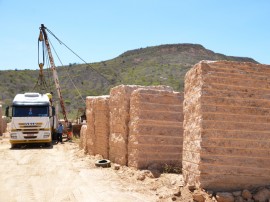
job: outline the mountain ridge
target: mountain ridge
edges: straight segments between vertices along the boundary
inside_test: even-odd
[[[230,59],[234,59],[234,61],[243,61],[248,62],[259,63],[253,59],[249,57],[229,56],[227,56],[223,54],[214,52],[214,51],[207,49],[203,46],[201,44],[183,43],[181,44],[164,44],[157,46],[151,46],[144,48],[135,49],[127,51],[123,53],[118,56],[119,57],[134,55],[138,54],[138,52],[142,53],[143,52],[147,52],[145,53],[152,51],[151,53],[152,53],[157,49],[159,49],[159,52],[165,54],[169,52],[170,53],[176,52],[182,54],[192,54],[207,56],[207,53],[209,58],[213,59],[213,56],[219,60],[222,58],[225,60]],[[143,51],[146,50],[148,51]],[[206,60],[208,59],[203,59]],[[193,61],[192,64],[194,63]]]
[[[184,77],[187,71],[197,63],[202,60],[224,60],[259,63],[252,58],[244,57],[226,56],[226,55],[214,52],[205,48],[199,44],[186,44],[167,44],[136,49],[127,51],[112,59],[104,61],[86,64],[73,64],[57,67],[59,79],[68,113],[73,119],[76,113],[76,109],[85,105],[81,97],[102,95],[109,93],[110,88],[122,84],[146,85],[169,85],[176,91],[182,91],[184,86]],[[38,78],[39,70],[2,70],[0,76],[1,83],[7,85],[0,85],[0,89],[1,95],[0,99],[4,106],[10,105],[14,96],[18,93],[33,91],[34,86]],[[50,69],[44,72],[51,90],[56,94],[54,84],[52,81],[52,75]],[[76,89],[77,87],[81,91],[81,96]],[[76,86],[76,88],[72,85],[73,82]],[[57,101],[56,96],[53,97]]]

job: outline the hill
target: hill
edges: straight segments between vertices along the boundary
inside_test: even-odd
[[[173,87],[177,91],[182,91],[184,86],[184,77],[186,72],[195,64],[202,60],[225,60],[259,63],[251,58],[227,56],[222,54],[216,53],[210,50],[206,49],[201,45],[195,44],[171,44],[137,49],[128,51],[113,59],[96,63],[86,64],[71,64],[67,66],[57,67],[61,87],[67,110],[69,114],[69,118],[74,118],[79,107],[84,107],[84,103],[81,97],[100,95],[109,93],[109,88],[122,84],[153,85],[168,85]],[[1,83],[0,90],[1,94],[0,101],[3,105],[3,108],[11,103],[14,96],[18,93],[22,93],[32,91],[37,81],[39,70],[9,70],[7,71],[0,71],[0,79]],[[50,84],[50,90],[55,92],[51,72],[48,68],[45,72],[47,76],[47,83]],[[56,95],[54,96],[55,101],[57,101]],[[96,72],[102,73],[102,76]],[[78,90],[80,91],[81,95],[79,95]],[[72,84],[74,83],[76,87]]]

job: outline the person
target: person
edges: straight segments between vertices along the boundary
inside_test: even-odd
[[[29,108],[29,112],[28,114],[30,117],[33,113],[32,112],[32,108]]]
[[[67,141],[72,139],[72,123],[70,122],[68,123],[67,132]]]
[[[48,97],[51,104],[52,106],[53,101],[52,100],[53,92],[49,92],[51,93],[46,93],[46,94]]]
[[[59,122],[57,130],[57,144],[59,142],[63,143],[62,140],[62,135],[64,128],[61,122]]]

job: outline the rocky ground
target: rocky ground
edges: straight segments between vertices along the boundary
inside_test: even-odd
[[[140,171],[123,166],[112,164],[110,168],[95,167],[95,162],[101,158],[98,156],[93,156],[85,155],[76,142],[64,142],[64,144],[55,144],[50,148],[43,147],[39,145],[24,146],[14,149],[10,149],[9,138],[6,133],[5,136],[0,138],[0,157],[1,161],[0,168],[0,201],[97,201],[170,201],[174,200],[181,201],[181,196],[179,188],[183,185],[181,175],[173,174],[161,174],[159,178],[154,177],[155,173],[148,171]]]
[[[182,176],[178,174],[160,173],[153,172],[146,170],[141,171],[112,163],[110,168],[106,168],[96,167],[94,163],[102,157],[86,155],[79,148],[76,140],[72,142],[66,142],[63,144],[55,144],[50,148],[43,147],[39,145],[25,146],[14,149],[10,149],[9,138],[7,133],[0,140],[0,156],[1,160],[0,169],[0,201],[86,201],[157,201],[161,202],[174,201],[193,202],[191,201],[204,202],[253,202],[257,201],[262,202],[269,201],[270,197],[270,187],[262,187],[255,190],[241,190],[233,192],[216,192],[201,190],[197,190],[190,187],[185,187]]]

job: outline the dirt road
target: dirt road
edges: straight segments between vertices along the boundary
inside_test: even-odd
[[[38,145],[25,147],[16,149],[10,149],[7,134],[6,137],[0,137],[0,201],[47,201],[118,201],[158,201],[167,199],[171,202],[172,189],[180,183],[180,178],[170,177],[167,176],[159,179],[144,177],[140,178],[137,176],[142,176],[142,171],[137,171],[126,167],[122,167],[118,170],[114,170],[113,166],[110,168],[99,168],[95,167],[94,163],[97,159],[97,157],[86,155],[78,148],[78,144],[70,142],[66,142],[63,144],[56,144],[49,148],[43,148]]]

